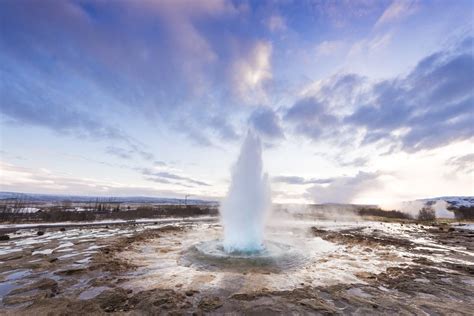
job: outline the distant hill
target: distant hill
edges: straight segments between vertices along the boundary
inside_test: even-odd
[[[157,197],[131,196],[122,197],[110,196],[96,196],[74,195],[41,194],[33,193],[25,193],[0,191],[0,200],[18,199],[35,202],[58,202],[67,201],[81,203],[98,201],[105,202],[130,203],[143,203],[166,204],[176,205],[185,203],[185,199]],[[445,201],[453,208],[468,207],[474,207],[474,196],[443,196],[439,197],[420,199],[418,201],[428,202]],[[324,204],[314,204],[306,205],[314,209],[326,211],[333,209],[352,211],[361,207],[376,207],[376,205],[359,205],[349,204],[328,203]],[[187,204],[194,205],[218,205],[218,201],[197,199],[187,199]]]
[[[57,202],[68,201],[78,203],[83,203],[97,201],[123,203],[143,203],[166,204],[184,204],[186,199],[169,198],[153,197],[131,196],[127,197],[101,196],[64,195],[44,194],[9,192],[0,192],[0,200],[18,199],[35,202]],[[187,204],[194,205],[217,205],[217,201],[194,199],[187,199]]]
[[[444,201],[449,204],[452,208],[469,207],[474,207],[474,197],[472,196],[444,196],[442,197],[437,197],[431,198],[421,199],[421,201],[429,202]]]

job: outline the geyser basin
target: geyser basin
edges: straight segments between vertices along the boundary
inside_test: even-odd
[[[251,271],[263,269],[273,271],[286,270],[299,267],[308,259],[302,252],[290,245],[273,241],[265,241],[265,246],[258,251],[239,251],[227,252],[222,240],[212,240],[199,243],[189,248],[183,253],[182,264],[205,270],[220,270]]]

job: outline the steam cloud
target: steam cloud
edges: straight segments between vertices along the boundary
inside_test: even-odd
[[[393,202],[385,205],[381,205],[382,209],[391,209],[398,210],[409,215],[414,218],[416,218],[420,209],[427,205],[427,202],[422,200],[414,200],[416,201]],[[442,200],[438,200],[430,206],[435,210],[435,216],[438,218],[453,218],[455,217],[453,212],[447,209],[448,203]]]

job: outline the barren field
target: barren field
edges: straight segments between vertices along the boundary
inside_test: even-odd
[[[0,241],[0,314],[35,315],[57,314],[62,315],[107,314],[111,313],[131,315],[213,313],[217,314],[238,311],[248,314],[276,313],[331,314],[427,314],[471,315],[474,308],[474,232],[471,226],[451,226],[446,224],[426,225],[411,223],[386,223],[371,221],[348,222],[292,220],[273,224],[268,229],[267,240],[287,245],[293,255],[266,262],[245,262],[237,264],[223,260],[208,260],[196,254],[196,246],[201,242],[220,238],[222,232],[218,220],[204,221],[182,220],[115,225],[106,225],[41,229],[44,234],[38,235],[38,229],[25,229],[9,232],[10,240]]]

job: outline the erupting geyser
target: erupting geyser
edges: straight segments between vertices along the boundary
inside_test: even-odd
[[[228,253],[256,253],[261,251],[265,248],[264,243],[264,232],[266,216],[271,204],[270,189],[267,175],[263,173],[262,148],[259,137],[250,131],[249,131],[243,144],[237,161],[232,171],[232,178],[228,193],[220,208],[221,220],[224,230],[224,238],[223,243],[224,251]]]
[[[305,262],[306,256],[297,249],[289,245],[275,241],[265,239],[265,232],[266,219],[271,206],[270,188],[267,175],[263,173],[262,150],[260,139],[253,132],[249,131],[243,144],[237,161],[232,170],[232,178],[228,193],[221,205],[220,212],[221,223],[224,231],[224,240],[211,240],[199,242],[184,252],[180,262],[187,267],[192,265],[201,269],[229,269],[233,271],[245,271],[259,269],[270,271],[288,270],[299,266]]]

